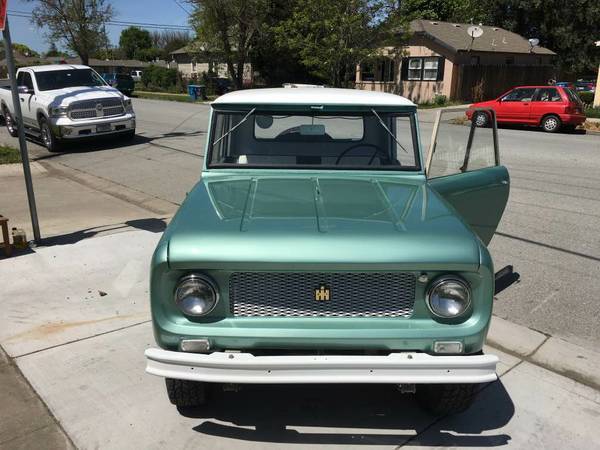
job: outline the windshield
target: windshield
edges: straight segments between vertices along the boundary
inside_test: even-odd
[[[416,170],[420,168],[417,150],[414,115],[409,113],[369,112],[356,113],[280,112],[257,112],[253,109],[244,111],[215,111],[208,156],[208,167],[248,168],[252,167],[271,168],[375,169],[380,170]]]
[[[71,87],[84,87],[105,86],[106,84],[102,78],[97,73],[91,69],[64,69],[66,70],[37,71],[35,75],[39,91],[43,91],[59,89]]]

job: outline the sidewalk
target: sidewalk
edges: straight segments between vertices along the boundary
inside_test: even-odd
[[[144,349],[154,345],[148,307],[148,262],[160,232],[129,231],[87,239],[76,243],[39,248],[32,253],[0,262],[0,278],[11,281],[0,294],[0,344],[15,362],[78,448],[277,448],[294,443],[297,448],[328,447],[347,449],[350,445],[394,447],[431,446],[479,447],[509,445],[514,448],[591,448],[598,444],[596,432],[599,422],[600,392],[593,388],[599,355],[495,317],[486,351],[500,356],[499,380],[484,387],[475,405],[464,414],[438,419],[420,411],[411,395],[401,395],[391,386],[251,386],[239,392],[224,392],[207,409],[179,413],[167,400],[163,380],[144,374]],[[43,299],[44,308],[31,299]],[[580,375],[591,371],[592,379]],[[569,366],[557,365],[568,360]]]

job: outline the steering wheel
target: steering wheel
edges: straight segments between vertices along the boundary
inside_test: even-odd
[[[375,149],[370,158],[367,165],[371,165],[377,155],[379,154],[384,156],[384,159],[389,160],[389,158],[385,150],[374,144],[364,143],[358,143],[346,149],[338,156],[334,165],[338,165],[341,160],[345,157],[347,153],[356,148],[361,147],[370,147]]]

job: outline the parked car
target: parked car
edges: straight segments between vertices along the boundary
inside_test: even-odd
[[[574,82],[566,81],[560,81],[553,84],[556,86],[567,88],[568,88],[574,91],[576,90],[575,84]]]
[[[594,93],[596,89],[596,82],[593,80],[578,80],[575,84],[575,90],[578,92],[590,92]]]
[[[26,133],[40,139],[49,151],[57,151],[63,142],[73,140],[103,135],[119,135],[127,139],[133,138],[135,134],[136,121],[131,99],[106,83],[102,77],[89,67],[81,65],[72,65],[59,64],[19,68],[16,75],[24,127]],[[17,136],[17,130],[11,93],[9,88],[0,88],[0,111],[10,135]]]
[[[105,81],[111,86],[117,89],[125,95],[129,96],[133,93],[135,86],[134,80],[131,75],[125,74],[119,74],[111,73],[109,74],[105,73],[101,75]]]
[[[132,70],[130,74],[135,82],[140,82],[141,80],[143,71],[141,70]]]
[[[415,392],[422,405],[441,415],[466,410],[483,383],[496,380],[497,356],[482,353],[491,318],[494,293],[513,274],[509,267],[495,276],[488,245],[503,213],[509,193],[508,169],[499,165],[496,135],[474,128],[475,133],[486,134],[475,141],[484,144],[475,161],[468,158],[476,153],[466,150],[469,130],[461,125],[437,128],[465,134],[460,147],[446,150],[441,142],[426,164],[420,147],[416,104],[398,95],[347,89],[279,88],[235,91],[212,102],[204,172],[163,234],[152,258],[150,295],[154,335],[159,348],[146,349],[147,373],[165,377],[169,400],[179,407],[198,406],[209,399],[205,391],[225,383],[388,383],[401,385],[401,392]],[[449,164],[447,155],[461,154]]]
[[[521,86],[512,89],[494,100],[475,103],[467,113],[468,120],[474,119],[477,126],[484,127],[489,125],[491,121],[490,115],[482,111],[477,112],[472,108],[489,108],[495,111],[498,123],[520,124],[540,127],[547,132],[558,132],[561,128],[572,129],[586,121],[582,101],[575,92],[568,88],[560,86]]]

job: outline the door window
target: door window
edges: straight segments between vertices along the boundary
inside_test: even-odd
[[[540,88],[536,96],[536,101],[545,102],[558,102],[563,101],[557,89],[555,88]]]
[[[536,88],[519,88],[513,90],[502,98],[502,101],[509,102],[527,102],[532,101],[533,96]]]
[[[470,112],[471,121],[466,114],[467,108],[457,108],[439,111],[434,127],[434,136],[430,146],[426,169],[428,178],[434,178],[452,175],[499,165],[495,113],[490,109],[477,109]],[[475,127],[477,114],[486,114],[489,126],[485,128]]]
[[[21,72],[18,74],[17,81],[17,85],[20,86],[25,86],[29,89],[33,89],[33,84],[32,79],[30,74],[26,72]]]

